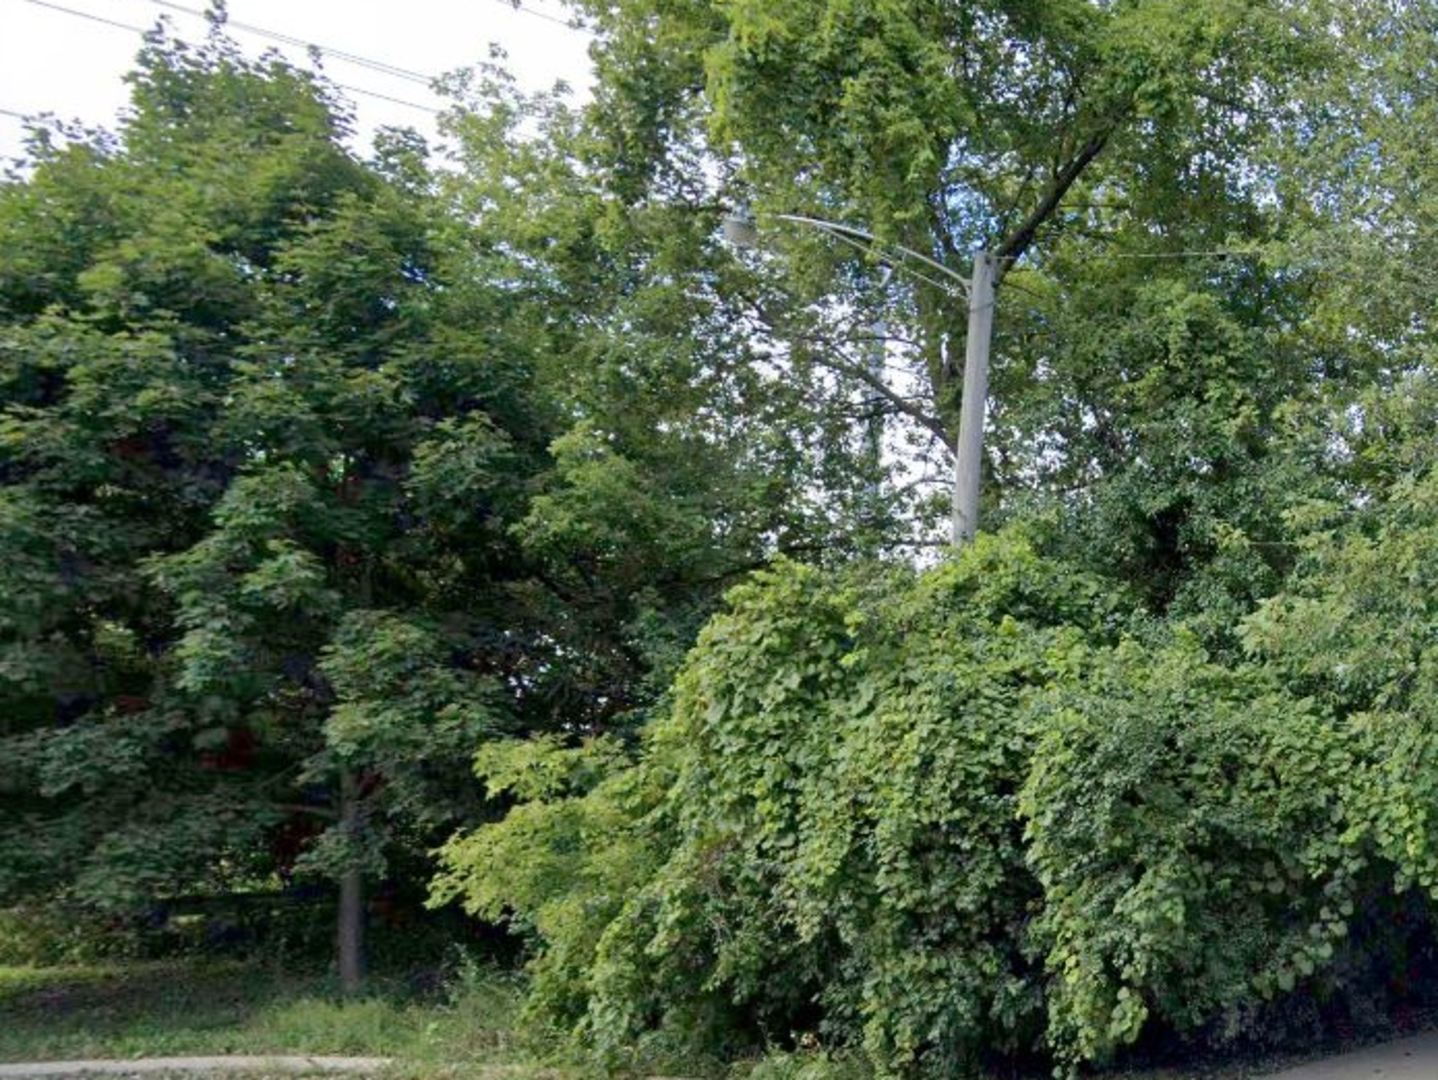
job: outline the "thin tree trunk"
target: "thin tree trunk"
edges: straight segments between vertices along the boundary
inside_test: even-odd
[[[343,994],[354,994],[360,990],[364,979],[364,941],[365,921],[362,871],[357,865],[343,871],[339,881],[336,943],[340,984]],[[360,828],[358,786],[354,774],[346,769],[341,776],[341,827],[347,831],[352,841]]]

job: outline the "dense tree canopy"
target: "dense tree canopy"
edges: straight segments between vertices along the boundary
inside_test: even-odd
[[[300,871],[341,878],[354,913],[361,875],[423,887],[425,850],[487,810],[467,767],[474,746],[501,733],[633,731],[727,583],[780,548],[830,557],[851,546],[858,475],[840,429],[793,391],[770,396],[762,373],[743,363],[736,321],[715,284],[696,292],[676,276],[719,276],[723,252],[683,200],[630,208],[609,193],[576,116],[552,98],[524,99],[491,71],[455,83],[455,168],[437,176],[413,133],[383,132],[368,161],[349,151],[347,115],[326,85],[276,60],[247,61],[219,29],[200,47],[154,35],[133,78],[133,113],[117,136],[36,132],[27,167],[0,190],[0,347],[4,354],[4,819],[0,832],[0,896],[49,897],[122,911],[187,894],[274,887]]]
[[[48,894],[119,908],[178,894],[259,883],[294,871],[295,835],[314,837],[304,861],[331,874],[382,869],[387,821],[419,841],[472,808],[459,763],[479,738],[522,724],[501,686],[506,673],[494,583],[517,577],[518,552],[505,527],[518,516],[525,483],[545,465],[548,420],[531,395],[532,343],[513,329],[520,314],[493,282],[467,282],[437,244],[421,146],[401,134],[386,138],[369,164],[343,149],[347,120],[323,87],[279,62],[248,63],[219,36],[198,49],[156,37],[134,77],[134,115],[117,139],[36,145],[30,172],[4,189],[5,513],[5,784],[8,803],[0,871],[5,896]]]

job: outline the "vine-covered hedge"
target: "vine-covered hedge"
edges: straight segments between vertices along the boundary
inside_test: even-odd
[[[1247,629],[1253,660],[1220,665],[1181,629],[1124,622],[1122,600],[1011,535],[983,538],[955,562],[923,574],[868,570],[837,576],[786,563],[732,592],[728,611],[707,627],[635,762],[610,742],[515,744],[482,753],[478,772],[516,800],[506,819],[451,841],[436,892],[487,918],[511,917],[536,937],[531,1017],[571,1030],[582,1043],[613,1060],[637,1046],[725,1054],[772,1044],[855,1049],[880,1073],[965,1074],[993,1056],[1040,1051],[1068,1067],[1108,1057],[1154,1022],[1182,1030],[1240,1017],[1277,995],[1339,982],[1354,914],[1377,894],[1432,883],[1432,723],[1400,707],[1362,712],[1313,673],[1300,694],[1304,604],[1332,595],[1362,552],[1334,537],[1305,564],[1310,601],[1268,604]]]

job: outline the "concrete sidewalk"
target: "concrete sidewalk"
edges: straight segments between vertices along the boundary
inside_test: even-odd
[[[1428,1033],[1313,1062],[1270,1075],[1266,1080],[1438,1080],[1438,1033]]]

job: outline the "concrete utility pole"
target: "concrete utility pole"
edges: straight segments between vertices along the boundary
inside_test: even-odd
[[[956,548],[971,541],[977,531],[982,467],[984,430],[988,389],[988,371],[995,299],[993,254],[981,251],[975,257],[968,298],[968,320],[959,427],[955,448],[951,542]]]

